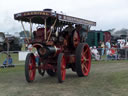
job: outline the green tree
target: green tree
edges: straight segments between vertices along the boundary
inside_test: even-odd
[[[22,31],[18,34],[20,34],[20,37],[26,37],[26,34],[28,38],[30,36],[29,31],[26,31],[26,33],[23,31]]]

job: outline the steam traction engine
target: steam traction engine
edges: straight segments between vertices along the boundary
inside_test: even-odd
[[[62,14],[55,12],[57,11],[53,11],[50,9],[46,9],[42,11],[33,11],[18,13],[14,15],[14,19],[20,21],[21,21],[23,28],[25,32],[25,28],[23,22],[23,21],[26,22],[30,23],[30,36],[31,37],[27,38],[28,44],[32,44],[33,47],[35,47],[39,55],[39,60],[38,64],[36,64],[35,59],[35,57],[33,53],[29,53],[26,58],[25,65],[25,75],[27,82],[31,82],[33,81],[35,77],[36,69],[38,70],[39,74],[43,76],[45,72],[46,71],[49,76],[53,76],[57,75],[59,83],[61,83],[65,80],[66,70],[67,69],[71,67],[72,71],[76,72],[79,77],[88,76],[89,72],[90,72],[91,62],[91,56],[89,46],[85,42],[87,34],[91,26],[95,26],[96,24],[97,23],[91,21],[78,18],[69,16]],[[34,24],[38,26],[33,31],[32,29],[32,25]]]

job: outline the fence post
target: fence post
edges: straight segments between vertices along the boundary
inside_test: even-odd
[[[125,52],[125,59],[127,59],[127,57],[128,49],[126,47]]]

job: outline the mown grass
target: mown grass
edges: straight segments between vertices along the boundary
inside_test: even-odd
[[[19,59],[18,52],[12,52],[10,51],[9,53],[11,56],[13,60],[13,64],[19,65],[18,64],[20,65],[24,63],[24,61],[19,61]],[[7,52],[0,52],[0,65],[2,65],[4,61],[7,57]],[[22,51],[27,51],[25,49],[25,45],[22,46]],[[36,50],[34,47],[32,51],[34,53]]]
[[[23,64],[24,61],[19,61],[18,53],[15,53],[11,52],[10,54],[13,60],[13,64],[17,64],[15,65],[20,64],[18,65]],[[7,57],[7,54],[3,53],[0,53],[0,65],[2,65],[4,61]]]
[[[66,77],[66,81],[61,84],[60,85],[57,81],[57,76],[55,77],[49,77],[46,73],[44,77],[40,76],[37,72],[36,77],[34,82],[29,84],[29,83],[26,82],[24,74],[24,67],[23,65],[17,66],[14,68],[8,68],[0,69],[0,96],[127,96],[128,92],[127,89],[128,91],[128,63],[127,59],[126,61],[120,60],[122,61],[92,61],[92,64],[91,71],[88,77],[85,77],[79,78],[76,73],[72,72],[71,70],[67,70]]]
[[[128,60],[101,60],[97,61],[93,60],[90,62],[93,64],[106,64],[119,63],[128,63]]]
[[[125,63],[124,62],[128,63],[128,60],[106,60],[105,59],[98,61],[92,60],[92,64],[98,64],[102,63],[106,64],[106,63],[108,64],[111,63],[109,64],[114,63],[123,63],[121,62]],[[12,52],[10,53],[12,58],[13,58],[13,64],[19,64],[19,65],[24,63],[24,61],[19,61],[18,54],[19,53],[14,53]],[[8,55],[4,53],[0,53],[0,66],[6,58],[7,56]],[[23,47],[23,49],[24,49],[24,48]]]

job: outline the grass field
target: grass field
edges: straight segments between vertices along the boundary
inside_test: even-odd
[[[25,81],[24,70],[24,66],[22,65],[17,66],[14,68],[8,68],[0,69],[0,96],[127,96],[128,92],[128,61],[124,60],[126,61],[93,61],[92,64],[91,71],[88,77],[84,77],[80,78],[73,72],[69,69],[68,71],[67,69],[66,80],[61,84],[60,85],[57,81],[57,77],[49,77],[46,73],[44,77],[41,77],[37,72],[35,81],[33,83],[29,84]]]
[[[19,65],[18,64],[20,65],[24,63],[23,62],[18,60],[18,53],[13,53],[11,52],[10,54],[13,60],[13,64]],[[0,65],[4,63],[2,62],[7,58],[7,54],[1,53],[0,54]]]

